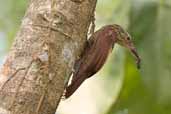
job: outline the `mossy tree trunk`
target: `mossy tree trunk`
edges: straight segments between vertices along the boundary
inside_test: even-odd
[[[12,47],[2,68],[0,74],[0,114],[54,114],[63,93],[64,87],[69,77],[76,59],[78,59],[81,52],[85,43],[89,26],[92,20],[96,4],[96,0],[34,0],[30,0],[29,4],[24,17],[22,21],[20,29],[16,37]]]

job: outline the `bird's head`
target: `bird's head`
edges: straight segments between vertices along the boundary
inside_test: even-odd
[[[137,67],[140,68],[140,61],[141,61],[139,56],[133,43],[133,41],[132,41],[130,36],[127,31],[126,31],[120,26],[115,24],[111,26],[115,34],[115,37],[113,37],[113,40],[120,45],[124,47],[129,49],[134,56],[136,57],[137,63]]]

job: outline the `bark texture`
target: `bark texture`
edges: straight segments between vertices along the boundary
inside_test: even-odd
[[[22,21],[20,29],[16,37],[12,47],[2,68],[0,72],[0,114],[54,114],[57,106],[63,93],[64,87],[69,77],[75,61],[79,56],[83,48],[84,42],[85,42],[89,26],[91,22],[94,12],[96,4],[96,0],[30,0],[26,13]]]

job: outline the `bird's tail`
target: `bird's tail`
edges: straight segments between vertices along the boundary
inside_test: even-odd
[[[74,80],[67,88],[66,86],[65,98],[68,98],[76,91],[86,78],[83,76],[78,77],[76,80]]]

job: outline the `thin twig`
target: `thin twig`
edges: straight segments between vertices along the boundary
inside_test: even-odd
[[[12,99],[11,104],[9,108],[10,111],[12,107],[15,102],[15,100],[20,88],[22,85],[26,76],[27,76],[28,72],[34,61],[33,59],[25,70],[25,73],[20,82],[18,86],[14,95]]]
[[[51,16],[52,20],[50,21],[49,22],[48,26],[41,25],[37,25],[35,26],[39,26],[43,28],[43,27],[48,29],[48,33],[47,37],[50,38],[52,30],[57,31],[63,34],[68,37],[69,36],[64,33],[60,31],[53,27],[53,18],[55,11],[55,2],[56,1],[52,0],[51,5]],[[36,109],[35,113],[38,114],[39,114],[39,112],[43,104],[43,102],[45,98],[46,93],[48,88],[48,86],[51,81],[52,80],[49,80],[46,85],[45,85],[43,94],[41,96]],[[43,42],[45,43],[45,44],[49,46],[49,49],[48,47],[45,51],[49,52],[48,53],[48,66],[47,65],[48,70],[48,74],[49,76],[50,65],[49,67],[50,63],[51,65],[50,60],[51,62],[50,58],[51,58],[50,54],[50,46],[48,40]]]
[[[46,91],[44,91],[44,92],[40,99],[38,103],[38,105],[36,109],[36,114],[38,114],[41,107],[45,98]]]
[[[43,28],[52,29],[50,30],[56,31],[67,37],[72,39],[73,38],[69,35],[56,28],[52,26],[43,25],[39,24],[31,24],[31,25]]]
[[[95,28],[95,13],[93,13],[93,15],[91,17],[91,24],[90,33],[88,33],[92,36],[94,34]]]
[[[5,85],[13,78],[14,78],[17,73],[22,70],[25,70],[27,68],[20,68],[18,69],[5,81],[1,87],[0,92],[4,89]]]

